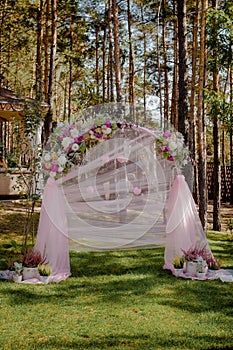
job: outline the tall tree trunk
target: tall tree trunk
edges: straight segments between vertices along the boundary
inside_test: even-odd
[[[50,1],[48,0],[46,0],[45,7],[45,35],[43,36],[44,48],[44,96],[46,101],[48,101],[48,84],[49,70],[49,30],[50,10]]]
[[[134,55],[132,39],[131,17],[131,1],[129,0],[127,1],[128,7],[127,6],[128,18],[128,29],[129,47],[129,102],[133,104],[134,104]]]
[[[116,88],[117,102],[120,102],[122,100],[121,81],[121,72],[120,57],[120,53],[119,34],[119,30],[118,11],[118,5],[116,0],[112,0],[112,8],[113,22],[114,28],[113,32],[114,36],[114,60],[115,76]]]
[[[162,0],[159,0],[157,15],[157,38],[156,42],[157,58],[158,77],[158,93],[160,104],[159,103],[160,113],[160,127],[166,128],[165,127],[167,126],[164,126],[163,110],[162,95],[161,76],[161,71],[160,52],[160,39],[159,35],[160,31],[160,18],[161,6]]]
[[[50,65],[49,76],[48,97],[48,101],[49,108],[44,121],[44,143],[45,145],[52,131],[52,127],[53,105],[53,96],[55,65],[56,50],[57,44],[57,11],[56,13],[57,5],[57,0],[51,0],[52,25],[52,40],[50,50]]]
[[[107,32],[106,17],[105,19],[104,30],[103,43],[102,50],[103,54],[102,59],[102,102],[104,103],[106,99],[106,53],[107,39],[106,30]]]
[[[193,17],[193,34],[192,57],[192,70],[191,87],[190,104],[189,125],[188,144],[191,157],[196,165],[196,125],[195,110],[196,104],[195,106],[196,88],[197,66],[197,60],[198,56],[197,52],[198,48],[198,31],[200,19],[199,12],[199,1],[196,2],[195,14]],[[198,185],[197,169],[195,165],[194,169],[193,194],[195,200],[197,201]]]
[[[112,0],[108,0],[108,37],[109,47],[108,66],[108,99],[110,102],[114,102],[114,96],[113,77],[113,45],[112,22]]]
[[[132,21],[131,14],[131,2],[132,1],[128,0],[127,3],[128,4],[127,9],[128,30],[129,46],[129,97],[130,109],[131,117],[134,122],[137,122],[135,115],[134,100],[134,86],[135,82],[134,75],[134,54],[132,38],[132,34],[131,21]]]
[[[147,109],[146,105],[147,101],[146,91],[147,91],[146,87],[147,67],[147,41],[146,32],[147,31],[143,30],[143,123],[146,124],[147,122]],[[141,6],[141,16],[142,22],[144,25],[144,8],[142,4]],[[133,60],[133,66],[134,64],[134,58]],[[132,46],[132,41],[131,44]],[[133,88],[134,90],[134,87]]]
[[[40,0],[39,6],[37,10],[37,48],[36,67],[36,97],[40,102],[42,99],[43,92],[42,77],[42,52],[43,32],[42,26],[43,14],[43,0]]]
[[[202,7],[201,16],[200,44],[200,53],[199,74],[198,97],[197,113],[198,143],[198,170],[199,208],[199,214],[202,225],[205,233],[207,229],[207,192],[206,169],[206,130],[205,113],[203,97],[204,96],[205,78],[206,72],[205,68],[206,56],[205,36],[206,18],[207,11],[208,5],[208,0],[202,0],[201,3]]]
[[[162,0],[162,10],[163,8],[162,14],[163,12],[162,21],[162,32],[163,52],[163,56],[164,76],[164,118],[167,124],[168,124],[169,118],[169,93],[168,74],[167,54],[166,35],[166,23],[165,19],[166,17],[165,0]]]
[[[178,131],[178,22],[176,16],[173,17],[175,17],[174,22],[174,43],[173,47],[174,57],[173,76],[172,91],[171,112],[171,122]],[[176,10],[176,2],[174,2],[174,7],[173,11],[175,16]]]
[[[70,20],[70,48],[69,67],[69,72],[68,97],[68,122],[70,122],[72,105],[71,106],[72,96],[72,91],[73,73],[73,63],[72,58],[73,44],[74,26],[74,17],[71,13]]]
[[[5,77],[3,75],[3,66],[2,68],[3,60],[3,55],[2,57],[3,49],[3,30],[5,19],[8,14],[7,9],[8,4],[8,0],[2,0],[0,4],[0,87],[1,87]]]
[[[196,122],[195,117],[195,106],[196,84],[196,74],[197,60],[198,38],[199,16],[199,1],[197,1],[196,4],[195,14],[193,18],[193,35],[192,56],[192,68],[191,87],[190,106],[189,127],[189,136],[188,138],[189,150],[193,158],[194,160],[195,158],[195,143],[196,133],[195,126]]]
[[[231,173],[230,172],[231,179],[230,196],[230,203],[233,204],[233,124],[232,126],[233,118],[233,111],[231,107],[231,113],[230,118],[231,122],[230,133],[230,155]],[[233,106],[233,70],[231,67],[230,72],[230,105]]]
[[[188,118],[188,85],[187,62],[187,30],[186,15],[187,17],[186,8],[186,0],[177,0],[178,27],[179,56],[179,62],[178,66],[179,68],[179,78],[178,85],[179,93],[178,102],[179,100],[178,107],[178,131],[182,133],[186,142],[187,142],[188,136],[187,124]]]
[[[95,78],[96,90],[96,94],[99,95],[99,28],[98,24],[96,24],[95,29]]]
[[[221,175],[220,152],[220,135],[219,118],[218,111],[213,109],[214,113],[213,118],[213,132],[214,154],[214,158],[213,181],[213,230],[218,231],[222,230],[221,229],[220,209],[221,205]],[[217,94],[219,91],[219,87],[218,64],[217,65],[218,58],[218,52],[216,44],[214,49],[213,56],[215,64],[213,71],[213,90]],[[213,9],[217,10],[218,6],[218,0],[213,0],[212,5]],[[214,33],[214,39],[217,45],[218,35],[216,30]],[[217,27],[215,21],[213,24],[215,29]]]

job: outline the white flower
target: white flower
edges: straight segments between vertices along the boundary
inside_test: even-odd
[[[56,172],[51,171],[49,175],[51,175],[49,176],[55,178],[56,176]]]
[[[73,129],[72,130],[71,128],[70,133],[73,138],[75,138],[79,136],[79,131],[75,128]]]
[[[76,143],[75,142],[72,146],[72,150],[75,152],[78,151],[79,147],[80,146]]]
[[[72,138],[69,137],[65,137],[62,141],[62,146],[65,148],[63,149],[67,149],[72,141]]]
[[[61,172],[59,173],[63,172],[64,168],[65,167],[60,167],[62,166],[58,167],[58,172]]]
[[[173,141],[172,140],[169,144],[169,148],[171,152],[172,151],[176,150],[177,146],[177,144]]]
[[[48,154],[47,152],[44,156],[44,158],[45,162],[49,162],[51,159],[49,152]]]
[[[64,166],[66,164],[67,160],[65,156],[66,155],[60,155],[57,161],[58,161],[59,166]]]
[[[107,135],[111,133],[112,131],[112,129],[110,128],[105,128],[107,129],[102,129],[103,134]]]

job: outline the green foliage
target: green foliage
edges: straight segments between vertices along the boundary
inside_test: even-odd
[[[51,266],[47,263],[42,263],[38,265],[38,271],[41,276],[50,276],[51,272]]]
[[[233,219],[229,219],[227,222],[227,227],[231,234],[233,233]]]
[[[233,106],[232,107],[232,102],[228,101],[227,100],[228,96],[225,94],[219,91],[215,91],[211,89],[205,89],[205,101],[208,107],[207,112],[207,114],[210,118],[212,121],[214,116],[218,116],[219,120],[223,122],[226,127],[226,129],[229,133],[232,130],[233,122],[232,110]]]
[[[224,70],[229,68],[233,66],[232,55],[232,48],[233,30],[232,17],[223,10],[215,10],[210,8],[208,12],[208,17],[206,30],[207,32],[207,43],[209,52],[208,59],[208,67],[210,72],[215,72],[217,68],[217,70]]]

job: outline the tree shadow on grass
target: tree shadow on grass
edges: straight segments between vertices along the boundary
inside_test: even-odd
[[[98,253],[84,253],[70,252],[71,260],[71,271],[73,277],[80,277],[84,276],[89,277],[95,277],[99,275],[121,275],[130,272],[139,272],[139,270],[148,271],[153,270],[154,272],[158,271],[162,268],[163,264],[163,249],[159,248],[151,250],[122,251]]]
[[[130,334],[130,330],[124,330],[123,332],[119,330],[118,332],[110,332],[107,335],[105,330],[102,335],[91,336],[87,333],[79,332],[72,338],[71,334],[68,341],[67,336],[63,338],[61,334],[60,334],[55,338],[44,341],[35,340],[32,348],[30,346],[29,349],[59,349],[59,350],[74,349],[84,350],[91,349],[95,350],[100,349],[100,350],[107,349],[129,350],[133,349],[144,350],[167,349],[175,349],[198,350],[200,349],[197,344],[203,344],[202,350],[232,350],[233,340],[222,337],[212,334],[211,339],[207,336],[194,335],[186,337],[181,331],[180,334],[169,332],[169,335],[162,334],[157,331],[147,334],[139,332],[136,334]]]

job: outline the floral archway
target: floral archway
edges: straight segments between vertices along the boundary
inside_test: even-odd
[[[165,246],[165,268],[172,268],[172,260],[179,250],[188,248],[198,240],[205,239],[200,225],[196,230],[196,223],[190,224],[190,211],[183,226],[193,226],[185,243],[184,239],[181,247],[172,241],[168,248],[166,241],[170,242],[166,234],[166,227],[169,217],[174,217],[174,213],[168,213],[169,194],[178,175],[179,185],[175,187],[178,192],[180,187],[188,188],[180,169],[188,160],[188,151],[184,144],[182,135],[173,129],[164,130],[158,129],[152,130],[133,123],[115,119],[103,114],[91,119],[81,127],[75,123],[71,125],[64,123],[59,124],[51,136],[43,155],[42,167],[46,181],[37,239],[35,248],[47,256],[53,269],[54,278],[63,279],[69,275],[69,249],[92,251],[147,248]],[[175,226],[179,226],[180,234],[188,227],[182,227],[183,221],[181,213]],[[195,205],[189,208],[192,212]],[[193,222],[197,222],[196,216]],[[176,193],[173,197],[178,198]],[[193,221],[193,211],[191,215]]]

